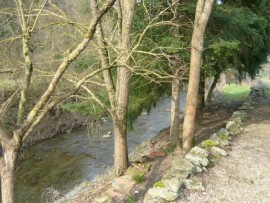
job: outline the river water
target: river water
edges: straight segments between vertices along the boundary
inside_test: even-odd
[[[93,133],[93,131],[85,127],[72,132],[73,133],[60,135],[38,144],[23,152],[18,165],[17,174],[17,201],[20,203],[33,203],[46,202],[45,192],[50,188],[57,190],[62,194],[66,193],[77,185],[85,181],[93,180],[96,176],[104,174],[109,167],[113,165],[113,153],[114,149],[113,138],[104,138]],[[170,98],[164,98],[152,109],[149,115],[143,114],[135,121],[133,126],[134,130],[128,133],[128,146],[130,153],[139,144],[145,140],[154,136],[161,130],[169,126],[170,118]],[[102,135],[112,130],[112,121],[103,121],[97,134]],[[185,94],[181,95],[180,109],[183,110],[185,103]]]

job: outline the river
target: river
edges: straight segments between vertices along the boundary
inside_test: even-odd
[[[91,129],[85,127],[74,131],[69,134],[65,134],[59,135],[54,138],[44,141],[23,152],[18,165],[17,174],[17,202],[22,203],[33,203],[46,202],[45,194],[49,187],[58,191],[62,194],[66,193],[77,185],[85,181],[93,180],[96,176],[104,174],[113,164],[113,153],[114,149],[113,138],[104,138],[95,134]],[[170,118],[170,98],[165,98],[157,103],[156,107],[152,109],[149,115],[143,114],[135,121],[133,126],[134,130],[128,133],[128,145],[130,153],[139,144],[145,140],[154,136],[161,130],[169,126]],[[112,130],[112,122],[109,120],[103,121],[98,132],[100,136]],[[183,110],[185,103],[185,94],[181,95],[180,109]]]

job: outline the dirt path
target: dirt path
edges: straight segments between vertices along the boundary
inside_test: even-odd
[[[228,203],[248,203],[246,202],[255,203],[270,203],[270,99],[265,99],[253,107],[249,111],[249,117],[246,123],[245,122],[243,132],[235,137],[232,143],[232,149],[229,153],[228,157],[221,160],[214,168],[210,169],[208,173],[203,173],[201,177],[206,188],[205,191],[196,192],[190,191],[186,191],[182,200],[176,202],[183,203],[200,203],[205,202],[210,203],[217,203],[221,202]]]

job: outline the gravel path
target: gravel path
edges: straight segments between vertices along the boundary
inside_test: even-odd
[[[223,159],[213,168],[208,171],[210,172],[202,174],[202,181],[206,188],[204,192],[200,191],[195,192],[191,191],[187,191],[183,200],[177,202],[181,203],[200,203],[205,202],[210,203],[217,203],[221,202],[228,203],[270,203],[270,100],[264,99],[260,103],[249,110],[249,115],[250,117],[244,126],[243,132],[235,137],[232,143],[232,151],[230,151],[228,157]]]

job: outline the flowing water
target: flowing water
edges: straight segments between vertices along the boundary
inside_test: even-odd
[[[45,193],[48,192],[48,188],[55,189],[63,194],[67,192],[80,183],[86,181],[92,180],[97,176],[105,173],[108,168],[113,165],[113,150],[114,152],[113,138],[103,138],[102,136],[94,135],[92,130],[85,127],[68,134],[60,135],[36,145],[25,151],[21,156],[17,171],[17,192],[18,196],[17,199],[19,203],[33,203],[46,202]],[[133,126],[134,130],[128,133],[128,142],[129,152],[133,150],[141,142],[156,135],[161,130],[169,126],[170,118],[170,98],[164,98],[152,109],[149,115],[145,114],[141,115],[135,122]],[[98,134],[102,135],[112,130],[112,122],[109,120],[102,122],[100,129]],[[185,95],[181,95],[180,109],[183,110]]]

